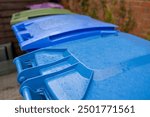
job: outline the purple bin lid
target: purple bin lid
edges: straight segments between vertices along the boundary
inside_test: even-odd
[[[46,8],[60,8],[60,9],[64,8],[62,5],[50,2],[43,2],[45,3],[38,4],[28,5],[27,8],[32,9]]]

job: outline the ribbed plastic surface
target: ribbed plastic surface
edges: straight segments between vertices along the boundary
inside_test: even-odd
[[[14,61],[17,67],[19,75],[18,77],[18,81],[21,81],[21,86],[20,91],[25,99],[88,99],[86,100],[93,99],[150,99],[150,91],[149,93],[150,85],[150,48],[150,42],[129,34],[119,32],[118,35],[109,35],[101,36],[100,31],[98,35],[86,37],[81,38],[83,39],[71,41],[57,45],[47,48],[38,50],[27,54],[17,58]]]
[[[72,14],[72,12],[68,10],[64,9],[50,8],[44,8],[40,9],[36,9],[23,11],[16,13],[12,15],[11,22],[9,23],[14,24],[15,24],[29,19],[37,17],[49,15],[64,14]]]
[[[35,20],[30,20],[17,24],[12,27],[15,33],[20,46],[22,50],[31,50],[38,49],[43,47],[52,46],[57,44],[62,43],[69,41],[74,41],[72,40],[80,39],[83,37],[87,37],[93,35],[94,35],[97,33],[101,33],[101,35],[117,34],[118,31],[114,29],[118,26],[111,24],[107,23],[93,19],[91,17],[80,15],[71,14],[69,15],[61,15],[49,16],[41,18],[33,19]]]

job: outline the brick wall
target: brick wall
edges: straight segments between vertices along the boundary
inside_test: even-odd
[[[22,52],[21,50],[20,52],[20,48],[19,48],[17,40],[15,38],[14,34],[11,29],[10,22],[11,16],[13,13],[21,11],[27,9],[26,6],[27,5],[37,3],[39,3],[44,2],[49,0],[0,0],[0,44],[6,43],[8,42],[12,42],[14,50],[15,57],[16,56],[17,56],[23,53]]]
[[[131,33],[135,34],[148,39],[150,40],[150,0],[128,0],[128,6],[130,5],[132,10],[132,14],[135,19],[136,25],[136,26]]]
[[[114,23],[119,25],[120,29],[120,30],[131,33],[150,40],[150,0],[61,0],[61,3],[67,8],[75,12],[83,14],[89,15],[97,19],[99,19],[105,21]]]

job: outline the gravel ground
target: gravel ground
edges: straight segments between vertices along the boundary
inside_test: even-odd
[[[22,99],[21,95],[19,93],[19,83],[18,85],[16,78],[17,78],[17,74],[16,72],[14,73],[9,74],[1,76],[0,77],[0,100],[18,100]]]

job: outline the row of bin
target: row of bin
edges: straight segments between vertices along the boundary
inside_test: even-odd
[[[12,27],[22,51],[26,51],[28,53],[14,59],[14,62],[17,68],[18,73],[18,77],[17,79],[20,84],[20,92],[24,99],[31,100],[38,99],[57,100],[82,100],[80,99],[88,100],[113,99],[117,100],[128,99],[126,100],[135,99],[150,99],[150,50],[150,42],[139,37],[117,30],[117,25],[112,24],[94,19],[88,16],[77,14],[65,9],[47,8],[42,9],[34,9],[20,12],[13,15],[11,21]]]

